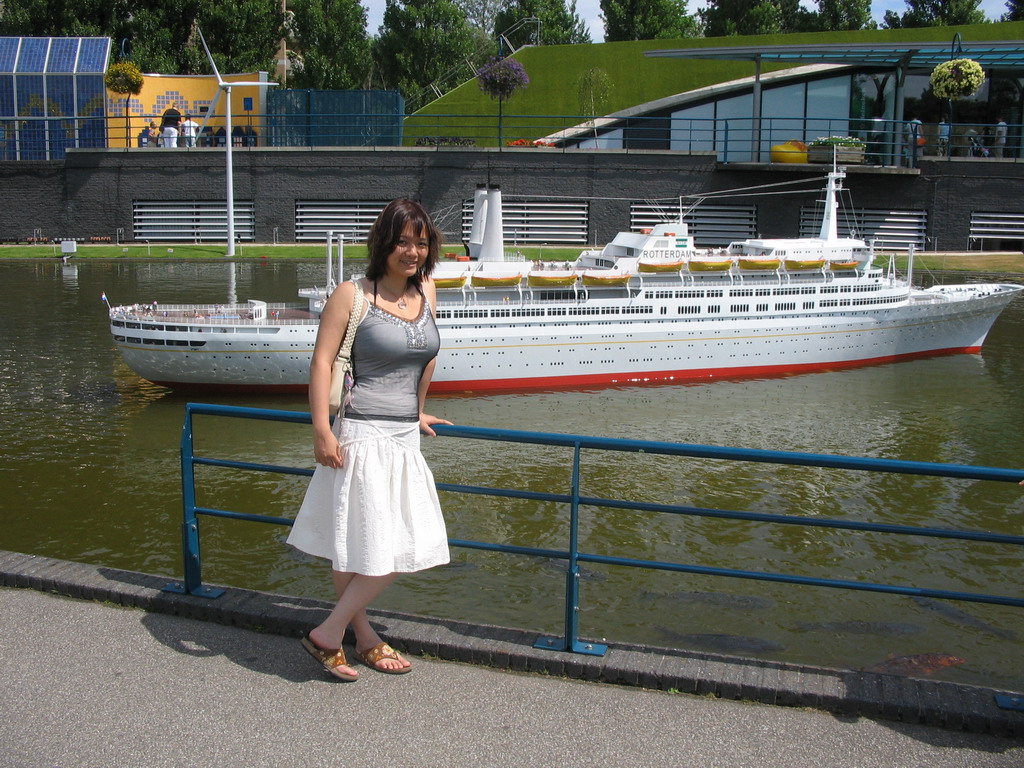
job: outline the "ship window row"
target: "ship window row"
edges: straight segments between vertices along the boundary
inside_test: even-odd
[[[902,301],[904,297],[898,296],[888,296],[884,297],[864,298],[852,300],[853,305],[873,305],[898,303]]]
[[[788,295],[812,295],[816,293],[816,287],[812,286],[805,286],[803,287],[794,287],[778,288],[774,289],[773,294],[777,296]]]
[[[654,308],[650,306],[636,305],[622,307],[622,314],[653,314]]]
[[[689,305],[685,306],[680,306],[678,309],[678,314],[682,315],[693,314],[698,314],[700,311],[700,307],[697,305]]]
[[[619,307],[608,306],[604,307],[573,307],[568,310],[568,314],[573,315],[586,315],[609,314],[620,314],[621,312]]]
[[[843,286],[824,286],[820,289],[822,293],[839,293],[862,292],[876,292],[882,289],[882,285],[876,283],[852,286],[845,285]]]

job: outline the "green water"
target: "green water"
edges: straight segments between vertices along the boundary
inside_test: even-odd
[[[141,381],[121,362],[109,338],[102,292],[113,302],[225,302],[233,288],[240,300],[293,301],[298,288],[324,282],[321,263],[240,263],[212,262],[85,262],[72,269],[50,261],[0,262],[0,548],[177,577],[181,575],[179,438],[185,401],[306,410],[300,397],[180,396]],[[431,399],[427,409],[458,424],[732,446],[1006,467],[1024,467],[1024,300],[1018,299],[999,318],[982,355],[946,357],[832,373],[689,385]],[[586,637],[681,646],[840,667],[866,667],[892,656],[937,652],[963,656],[965,664],[935,673],[946,679],[1024,690],[1024,611],[1008,607],[916,601],[907,597],[588,565],[581,584],[580,632]],[[1003,546],[584,508],[580,548],[588,552],[715,566],[1024,597],[1020,549]],[[583,494],[662,503],[1024,534],[1024,491],[1012,485],[703,460],[584,452]],[[561,633],[565,577],[556,561],[454,549],[452,566],[401,578],[378,603],[379,607]],[[204,581],[329,599],[327,568],[284,546],[282,526],[202,519]],[[564,449],[440,438],[423,442],[438,481],[564,492],[572,458]],[[558,504],[443,495],[450,537],[565,549],[567,510]],[[312,468],[307,427],[198,416],[195,430],[198,454]],[[301,499],[306,479],[201,467],[199,502],[205,506],[291,517]]]

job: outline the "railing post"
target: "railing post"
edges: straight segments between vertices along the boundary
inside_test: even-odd
[[[209,598],[216,598],[224,594],[225,590],[202,586],[199,525],[196,513],[194,465],[193,460],[193,423],[191,403],[186,408],[181,440],[182,499],[183,503],[182,543],[184,581],[171,583],[164,587],[163,591]]]
[[[602,656],[607,652],[607,645],[580,641],[578,637],[579,593],[580,571],[578,561],[578,541],[580,485],[580,462],[581,444],[577,439],[574,443],[570,510],[569,553],[566,576],[564,638],[541,637],[533,647],[547,649],[558,649],[587,655]]]

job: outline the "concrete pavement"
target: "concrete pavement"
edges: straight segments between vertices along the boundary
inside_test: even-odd
[[[1024,731],[1019,718],[989,718],[976,691],[958,691],[965,708],[956,728],[910,722],[611,684],[509,669],[531,667],[530,652],[510,650],[505,664],[485,666],[436,658],[449,655],[447,633],[463,633],[471,655],[508,640],[495,628],[478,628],[475,639],[463,628],[393,615],[375,615],[397,645],[434,647],[430,657],[413,655],[414,671],[409,676],[386,676],[362,667],[357,683],[330,681],[289,633],[273,634],[288,613],[303,627],[312,624],[324,604],[247,592],[228,602],[171,596],[171,602],[152,594],[154,577],[0,551],[0,675],[4,714],[0,721],[0,768],[95,766],[450,766],[771,766],[1008,768],[1024,766]],[[697,658],[647,651],[648,664],[662,670],[662,682]],[[185,605],[198,601],[220,618],[183,616]],[[799,673],[810,686],[815,673],[808,668]],[[700,662],[708,669],[725,662],[705,658]],[[592,676],[585,666],[571,677]],[[148,611],[126,606],[150,602]],[[1004,735],[969,732],[988,728]],[[813,682],[824,695],[827,683]]]

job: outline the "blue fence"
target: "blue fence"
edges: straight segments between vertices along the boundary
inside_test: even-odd
[[[1019,547],[1024,546],[1024,536],[972,531],[861,522],[648,503],[618,499],[583,496],[580,491],[580,454],[583,449],[817,467],[1017,483],[1024,479],[1024,470],[722,447],[459,426],[440,425],[435,429],[441,437],[559,446],[572,449],[571,485],[565,492],[533,492],[437,482],[438,490],[471,495],[483,495],[567,504],[570,510],[566,549],[549,549],[450,538],[451,546],[565,560],[566,568],[564,633],[561,637],[539,637],[535,647],[602,656],[607,646],[579,640],[578,631],[580,564],[584,562],[724,577],[1003,605],[1024,608],[1024,598],[785,574],[636,559],[581,552],[579,546],[580,507],[587,506],[779,524],[995,543]],[[213,598],[224,592],[202,584],[199,515],[286,525],[292,525],[292,519],[201,507],[196,504],[195,467],[200,465],[310,476],[314,470],[196,456],[193,447],[193,416],[203,415],[311,424],[309,413],[191,403],[185,409],[181,446],[182,486],[184,517],[182,530],[184,581],[168,585],[168,591]]]

